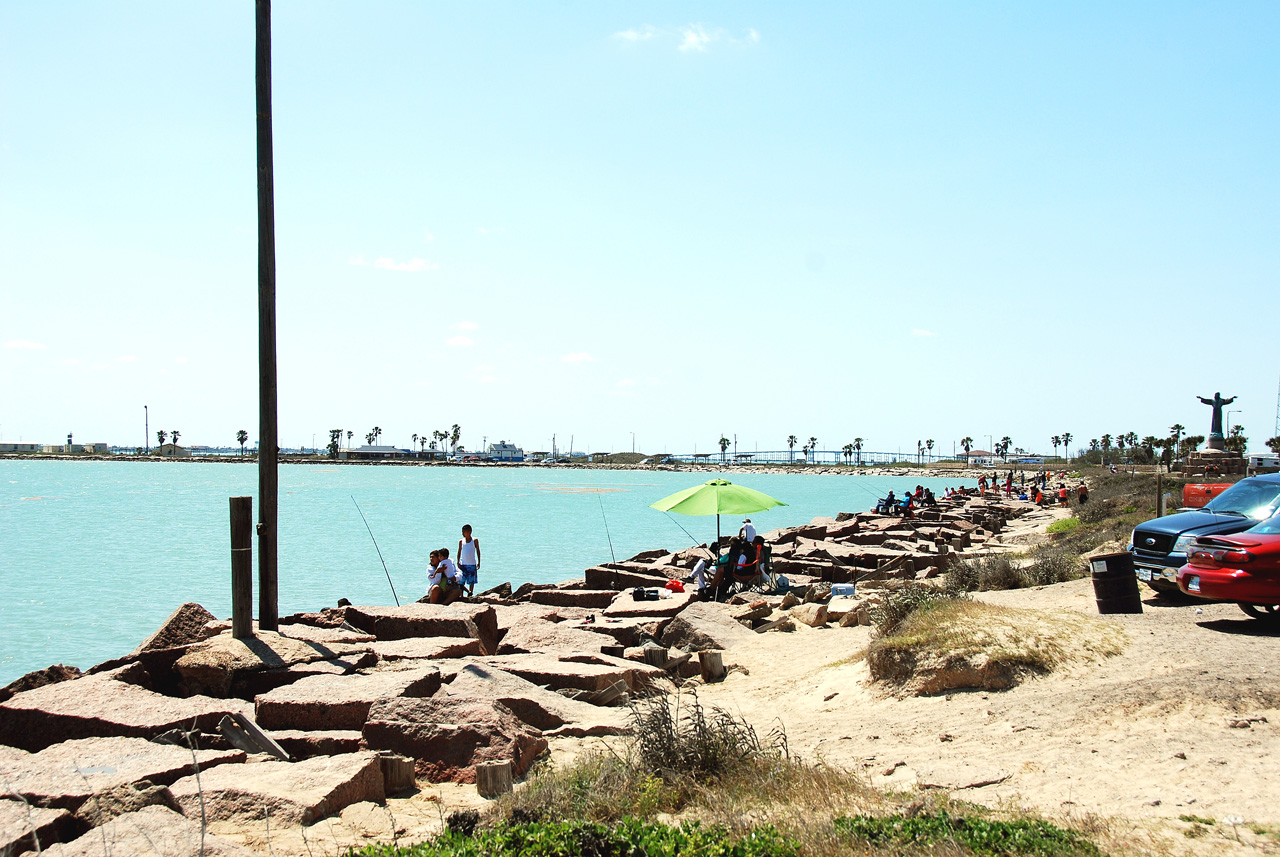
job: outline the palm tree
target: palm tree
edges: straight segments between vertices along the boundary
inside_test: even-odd
[[[729,439],[723,435],[718,441],[722,456],[722,465],[725,460],[725,454],[730,443]]]
[[[1064,432],[1061,437],[1064,450],[1064,456],[1069,463],[1070,460],[1070,453],[1069,446],[1073,436],[1068,432]]]
[[[1127,436],[1123,433],[1118,433],[1116,436],[1116,445],[1122,461],[1126,461],[1125,450],[1126,446]]]
[[[811,436],[809,439],[809,447],[810,453],[816,453],[817,438]]]
[[[925,442],[926,449],[928,449],[930,460],[932,456],[932,449],[934,448],[935,442],[933,439],[927,439]]]
[[[1175,447],[1181,439],[1186,429],[1182,424],[1175,424],[1170,427],[1170,435],[1173,439]]]
[[[163,430],[158,430],[156,434],[158,440],[158,444],[161,448],[165,445],[166,440],[168,436],[167,432]]]
[[[966,463],[968,463],[969,454],[973,443],[974,442],[972,437],[966,436],[959,442],[964,450],[966,458]]]
[[[179,430],[174,430],[170,432],[175,454],[177,450],[180,434]]]
[[[860,466],[860,454],[863,447],[864,441],[862,437],[856,437],[853,442],[853,446],[857,459],[858,466]]]
[[[788,436],[787,443],[790,453],[790,460],[793,464],[794,458],[794,447],[798,440],[794,434]]]
[[[379,426],[375,426],[373,430],[375,445],[383,431]]]
[[[1055,458],[1057,457],[1057,452],[1058,448],[1061,444],[1061,439],[1059,435],[1055,435],[1051,437],[1051,442],[1053,446]]]
[[[917,463],[919,466],[922,462],[923,450],[923,445],[922,441],[918,439],[917,442]]]
[[[461,430],[459,424],[453,424],[451,428],[450,438],[450,444],[452,449],[456,450],[459,444],[461,434]]]
[[[414,432],[411,436],[411,442],[415,444],[418,440],[418,434]]]
[[[346,434],[348,442],[348,447],[350,447],[351,442],[353,438],[353,434],[354,434],[352,430],[347,430]]]
[[[1011,438],[1008,436],[1003,436],[1000,442],[1001,446],[1001,452],[1002,460],[1007,461],[1007,457],[1009,449],[1012,444]]]
[[[236,433],[236,438],[241,447],[241,454],[243,457],[245,450],[244,449],[248,439],[248,434],[246,430],[241,429]]]
[[[853,443],[848,443],[842,448],[847,465],[852,458],[853,448]]]
[[[426,445],[427,441],[427,436],[424,434],[418,436],[418,441],[420,445],[420,454],[425,452]]]

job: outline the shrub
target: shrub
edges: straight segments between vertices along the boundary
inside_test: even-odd
[[[1084,574],[1083,567],[1078,556],[1056,545],[1037,548],[1031,552],[1029,563],[1023,568],[1022,572],[1029,585],[1036,586],[1049,585],[1079,578]]]
[[[1023,573],[1007,555],[996,555],[960,560],[953,562],[947,574],[946,589],[949,594],[956,594],[964,592],[1013,589],[1022,588],[1029,585]]]
[[[967,599],[967,595],[960,591],[952,589],[941,589],[921,583],[914,582],[890,592],[880,605],[872,609],[871,616],[875,633],[880,637],[891,633],[914,612],[929,604],[947,600]]]
[[[1050,534],[1069,532],[1079,527],[1081,523],[1080,517],[1073,517],[1056,521],[1046,527],[1046,532]]]
[[[1079,521],[1088,524],[1095,524],[1118,515],[1121,507],[1120,502],[1115,498],[1107,498],[1079,506],[1077,513]]]
[[[501,825],[472,834],[447,832],[433,840],[410,846],[375,845],[349,853],[366,857],[517,857],[521,855],[540,855],[544,857],[622,857],[630,855],[716,854],[725,857],[798,857],[800,850],[795,842],[769,825],[754,826],[744,835],[735,835],[720,826],[703,826],[696,822],[674,826],[651,821],[625,819],[615,824],[577,821],[564,821]]]
[[[838,830],[858,840],[874,845],[894,846],[898,848],[929,849],[939,845],[957,844],[977,855],[1023,854],[1038,857],[1056,857],[1060,855],[1100,855],[1098,848],[1079,834],[1040,820],[999,821],[975,817],[953,817],[944,811],[934,815],[837,818],[834,823]]]
[[[785,756],[787,752],[785,734],[778,730],[771,733],[767,743],[762,743],[752,725],[717,707],[706,708],[699,701],[695,691],[661,696],[634,707],[632,713],[636,759],[642,770],[670,782],[680,777],[692,777],[700,780],[720,778],[756,758],[764,756]]]

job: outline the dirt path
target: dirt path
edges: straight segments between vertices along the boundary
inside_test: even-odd
[[[894,699],[872,685],[865,662],[852,659],[871,639],[868,628],[803,628],[792,634],[772,633],[726,654],[726,661],[747,668],[701,691],[704,700],[738,712],[765,730],[777,719],[785,726],[791,748],[802,756],[865,772],[873,784],[884,787],[936,786],[953,791],[957,797],[988,805],[1032,806],[1048,814],[1087,812],[1132,819],[1171,818],[1191,814],[1218,820],[1230,815],[1280,830],[1280,662],[1280,634],[1269,634],[1232,604],[1188,604],[1151,596],[1143,614],[1097,618],[1122,625],[1131,639],[1122,654],[1066,673],[1037,678],[1005,692],[957,692],[944,697]],[[1049,610],[1072,610],[1097,616],[1089,579],[1030,590],[983,593],[979,598],[1002,605]]]

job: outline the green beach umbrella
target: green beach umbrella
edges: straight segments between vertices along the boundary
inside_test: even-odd
[[[748,514],[787,504],[761,492],[720,479],[716,479],[678,492],[651,504],[651,508],[695,516],[717,515],[717,541],[720,537],[720,514]]]

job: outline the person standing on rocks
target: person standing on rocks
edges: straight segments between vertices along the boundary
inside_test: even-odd
[[[753,543],[756,537],[756,528],[752,523],[750,518],[745,518],[739,534],[745,543]]]
[[[464,524],[462,528],[462,538],[459,542],[457,552],[457,564],[461,574],[462,587],[468,597],[472,597],[478,578],[478,571],[481,560],[479,541],[472,536],[472,528],[470,524]]]

